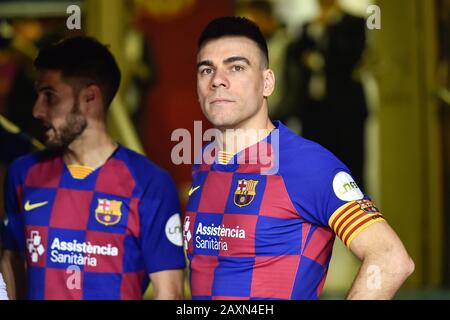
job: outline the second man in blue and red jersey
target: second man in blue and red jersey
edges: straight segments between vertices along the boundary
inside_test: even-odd
[[[35,61],[38,72],[37,90],[38,96],[33,112],[35,117],[42,120],[47,129],[46,133],[48,150],[17,159],[9,169],[5,185],[6,219],[3,235],[4,247],[3,270],[10,298],[21,297],[22,288],[19,275],[25,271],[21,257],[26,256],[26,296],[31,299],[141,299],[150,280],[153,284],[154,297],[160,299],[183,298],[183,272],[185,261],[182,245],[180,211],[176,189],[169,175],[144,157],[116,143],[106,132],[106,112],[120,84],[120,72],[114,58],[107,48],[91,37],[74,37],[43,49]]]

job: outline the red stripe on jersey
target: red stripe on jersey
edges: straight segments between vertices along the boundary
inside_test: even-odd
[[[256,256],[253,272],[251,291],[251,296],[256,298],[261,297],[268,298],[289,299],[291,296],[300,259],[300,255],[294,255],[290,256],[275,256],[271,257],[261,256]]]
[[[39,187],[54,188],[58,187],[63,171],[64,165],[62,157],[56,157],[47,160],[43,162],[38,163],[34,165],[29,169],[25,182],[25,186],[30,187]]]
[[[19,211],[22,212],[24,208],[23,199],[23,185],[21,184],[20,183],[17,187],[16,194],[19,207]]]
[[[191,290],[192,296],[212,296],[212,288],[214,277],[214,272],[218,264],[218,256],[207,256],[197,255],[192,258],[191,264],[191,276],[193,280],[191,286]]]
[[[305,249],[306,241],[310,231],[311,227],[311,223],[305,222],[303,223],[302,224],[302,236],[301,251],[302,254]]]
[[[71,271],[65,269],[59,269],[47,268],[45,271],[45,289],[44,298],[47,300],[81,300],[83,297],[83,273],[79,270],[75,269]]]
[[[128,227],[126,232],[137,238],[140,237],[140,224],[139,207],[138,207],[140,199],[138,198],[132,198],[130,202],[129,214],[128,219]]]
[[[208,175],[202,188],[202,193],[198,209],[198,212],[219,213],[223,213],[225,209],[226,203],[229,195],[232,179],[232,173],[224,172],[216,172],[210,171]]]
[[[130,198],[132,195],[135,185],[135,181],[127,166],[123,161],[114,159],[109,159],[105,164],[100,170],[95,187],[95,191]]]
[[[122,274],[122,278],[120,294],[121,294],[121,299],[126,300],[142,300],[142,284],[145,276],[146,276],[145,272],[128,272]]]
[[[312,260],[324,266],[332,250],[335,235],[331,229],[323,227],[317,227],[317,228],[312,235],[302,255],[307,257]]]
[[[264,195],[261,203],[260,212],[260,216],[268,216],[285,219],[291,219],[298,218],[299,216],[288,194],[282,177],[274,175],[268,175],[266,179],[266,186],[264,191]]]
[[[60,188],[57,191],[52,209],[52,213],[50,219],[50,227],[62,228],[74,230],[86,230],[90,213],[90,207],[94,192],[71,189]]]

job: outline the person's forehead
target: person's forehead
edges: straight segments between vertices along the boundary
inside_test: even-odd
[[[61,72],[56,70],[38,70],[37,75],[37,82],[38,84],[43,83],[58,83],[63,81]]]
[[[68,93],[72,93],[72,86],[63,77],[61,71],[53,70],[38,70],[37,76],[35,84],[36,90],[47,89],[52,89],[59,92],[64,93],[64,92]]]
[[[259,48],[256,42],[249,38],[242,36],[225,36],[220,38],[208,40],[200,49],[198,53],[198,60],[209,59],[214,57],[225,58],[232,56],[240,56],[253,57],[257,58],[259,52]]]
[[[37,72],[36,85],[37,89],[39,89],[39,87],[47,86],[51,86],[55,89],[63,89],[67,87],[71,88],[70,87],[70,84],[66,81],[64,79],[61,71],[53,70],[40,70]]]

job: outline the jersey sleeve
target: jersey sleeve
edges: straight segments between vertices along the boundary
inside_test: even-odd
[[[22,187],[18,171],[17,164],[13,163],[9,169],[6,177],[4,186],[5,216],[3,221],[3,225],[1,233],[3,245],[3,248],[7,250],[18,251],[25,251],[24,218],[22,213],[21,196]]]
[[[325,216],[328,218],[327,224],[344,243],[348,248],[353,239],[363,230],[377,221],[384,220],[384,218],[374,204],[366,195],[362,193],[360,189],[348,170],[336,169],[333,175],[332,186],[329,198],[330,205],[327,209]]]
[[[331,228],[334,232],[344,243],[348,248],[353,239],[364,229],[373,223],[384,219],[382,215],[372,202],[360,189],[346,166],[333,156],[322,152],[316,153],[315,161],[309,161],[306,170],[287,179],[292,181],[288,187],[295,206],[301,217],[313,223]]]
[[[156,179],[152,179],[145,190],[140,202],[139,207],[141,226],[141,234],[142,252],[147,273],[151,273],[165,270],[185,268],[185,258],[182,243],[180,207],[178,196],[176,188],[169,175],[164,172]]]

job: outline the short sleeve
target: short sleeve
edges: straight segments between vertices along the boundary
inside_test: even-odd
[[[332,155],[324,152],[317,152],[314,157],[315,161],[309,161],[304,170],[291,175],[286,176],[289,193],[301,217],[313,223],[330,228],[344,243],[348,247],[357,234],[376,221],[383,220],[383,217],[372,202],[360,189],[354,180],[350,172],[346,166]]]
[[[142,251],[147,273],[151,273],[165,270],[185,268],[185,259],[182,242],[180,206],[177,192],[175,186],[170,177],[166,172],[158,173],[158,177],[154,177],[147,186],[141,199],[139,205],[139,211],[141,226],[141,235]]]

